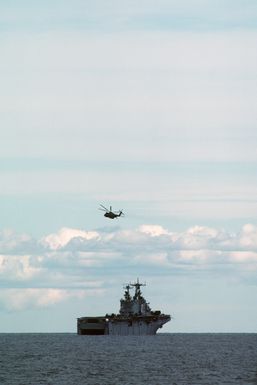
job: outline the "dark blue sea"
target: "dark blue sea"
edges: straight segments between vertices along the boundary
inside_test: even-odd
[[[216,385],[257,384],[257,334],[158,334],[154,336],[125,337],[111,336],[78,336],[74,334],[0,334],[0,385],[37,385],[41,384],[54,385],[139,385],[143,384],[152,385]]]

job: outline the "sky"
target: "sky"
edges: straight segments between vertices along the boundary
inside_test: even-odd
[[[163,327],[162,332],[256,332],[257,260],[257,107],[257,5],[255,0],[108,0],[44,0],[2,0],[0,4],[0,251],[0,332],[76,332],[76,317],[118,312],[124,284],[139,279],[146,284],[143,293],[153,309],[172,315],[174,319]],[[98,204],[124,210],[125,216],[114,221],[104,217]]]

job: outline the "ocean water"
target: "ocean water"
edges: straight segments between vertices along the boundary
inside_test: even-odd
[[[154,336],[125,337],[111,336],[78,336],[74,334],[0,334],[0,385],[37,385],[41,384],[54,385],[139,385],[143,384],[152,385],[216,385],[257,384],[257,334],[158,334]]]

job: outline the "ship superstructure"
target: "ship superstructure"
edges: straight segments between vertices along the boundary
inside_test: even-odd
[[[77,319],[77,333],[80,335],[154,335],[157,331],[160,328],[171,319],[170,315],[163,314],[160,310],[152,311],[148,303],[142,295],[141,286],[146,286],[137,280],[137,282],[128,284],[125,287],[124,297],[120,301],[120,310],[118,314],[114,314],[96,317],[82,317]],[[134,289],[134,296],[131,295],[131,289]]]

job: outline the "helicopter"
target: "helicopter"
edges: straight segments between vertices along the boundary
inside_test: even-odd
[[[112,211],[112,206],[110,206],[110,209],[108,209],[104,206],[101,204],[99,205],[102,206],[98,209],[106,212],[105,213],[104,216],[111,219],[117,218],[121,216],[124,216],[124,214],[122,210],[116,211]]]

